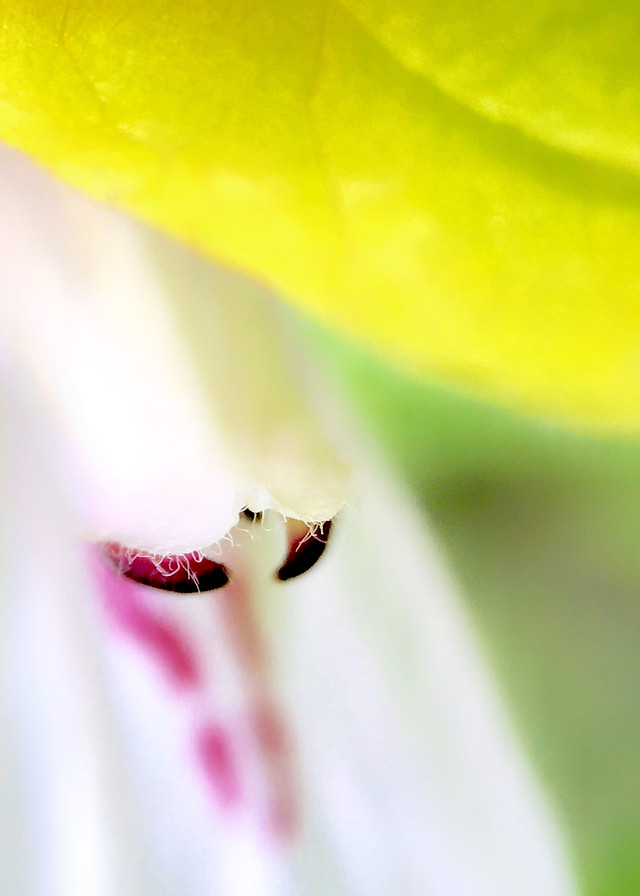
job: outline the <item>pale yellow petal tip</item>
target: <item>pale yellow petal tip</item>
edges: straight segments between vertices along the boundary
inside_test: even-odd
[[[640,116],[640,86],[627,48],[633,30],[621,17],[613,33],[609,4],[596,0],[587,19],[557,3],[545,14],[526,11],[526,25],[504,31],[481,6],[461,3],[432,9],[412,0],[391,4],[352,0],[345,4],[277,2],[238,7],[185,2],[169,11],[161,0],[143,4],[18,0],[0,15],[0,135],[90,193],[134,212],[227,264],[250,271],[295,301],[419,375],[428,375],[546,416],[636,434],[640,426],[638,259],[640,255],[640,161],[630,149]],[[521,4],[500,3],[500,16],[521,22]],[[612,35],[621,54],[607,51]]]

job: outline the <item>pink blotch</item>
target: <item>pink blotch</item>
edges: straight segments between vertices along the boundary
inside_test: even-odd
[[[237,755],[234,750],[232,740],[228,732],[220,725],[210,723],[203,726],[196,734],[195,740],[196,752],[209,784],[219,806],[224,810],[228,811],[237,807],[242,799],[242,790],[240,773],[237,762]]]
[[[202,676],[196,654],[189,641],[176,625],[147,606],[140,594],[141,586],[124,577],[96,552],[93,562],[96,577],[108,615],[120,630],[141,646],[159,666],[172,685],[182,689],[197,689],[201,684]]]

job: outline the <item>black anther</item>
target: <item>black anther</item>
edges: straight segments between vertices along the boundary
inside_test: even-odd
[[[277,577],[281,582],[302,575],[316,564],[325,550],[331,529],[332,521],[330,520],[318,527],[317,531],[313,532],[308,531],[305,535],[295,540],[291,545],[287,556],[283,564],[276,573]]]

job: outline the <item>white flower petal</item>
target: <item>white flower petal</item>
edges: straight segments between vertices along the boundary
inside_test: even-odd
[[[296,726],[308,805],[313,806],[312,826],[326,829],[326,848],[346,880],[345,892],[363,894],[401,893],[414,896],[567,896],[575,892],[562,841],[550,809],[520,751],[465,612],[452,589],[418,511],[382,467],[364,465],[358,478],[356,497],[341,514],[323,561],[279,596],[277,623],[271,627],[281,693],[286,694]],[[309,892],[324,860],[309,854]]]
[[[22,368],[47,400],[52,422],[16,388],[4,411],[1,593],[10,687],[3,699],[12,722],[2,744],[24,787],[25,832],[0,846],[32,855],[33,880],[15,885],[39,896],[174,896],[384,896],[395,891],[407,896],[571,896],[575,891],[554,817],[516,743],[464,611],[452,591],[415,507],[364,452],[351,502],[336,520],[326,553],[310,573],[278,584],[265,561],[241,563],[230,587],[182,601],[132,583],[96,560],[95,585],[76,538],[80,529],[151,551],[202,548],[225,534],[247,502],[256,510],[272,507],[312,521],[332,516],[344,499],[347,475],[294,382],[297,369],[261,291],[67,191],[10,152],[0,159],[0,246],[0,382],[9,383]],[[269,811],[295,799],[298,774],[303,825],[289,850],[274,838]]]
[[[0,247],[0,339],[17,364],[25,365],[49,399],[86,476],[88,531],[93,537],[159,552],[178,552],[215,543],[235,523],[239,510],[249,502],[315,522],[330,518],[344,501],[349,472],[326,438],[301,389],[299,370],[280,329],[272,296],[233,273],[222,271],[131,219],[102,208],[54,180],[15,153],[3,148],[0,152]]]
[[[46,456],[52,445],[48,432],[29,424],[29,406],[22,405],[4,430],[13,449],[4,458],[14,496],[4,512],[21,520],[11,531],[14,565],[3,565],[2,593],[12,606],[13,732],[22,781],[29,784],[28,816],[34,833],[29,861],[38,881],[29,894],[171,896],[178,891],[192,896],[378,896],[394,892],[409,896],[571,896],[575,893],[561,839],[550,810],[517,746],[463,609],[454,596],[417,511],[381,468],[362,472],[352,502],[337,521],[325,555],[312,571],[289,583],[253,585],[252,609],[274,667],[246,665],[246,649],[230,640],[219,592],[194,599],[169,598],[137,585],[137,598],[160,622],[178,629],[203,671],[196,688],[177,688],[169,681],[148,642],[114,628],[100,606],[73,544],[73,523],[54,482],[60,476]],[[264,836],[252,811],[263,797],[242,713],[266,687],[273,688],[293,736],[292,774],[300,776],[303,825],[297,842],[284,851]],[[214,802],[192,751],[191,736],[199,719],[226,719],[250,783],[248,807],[232,816]]]

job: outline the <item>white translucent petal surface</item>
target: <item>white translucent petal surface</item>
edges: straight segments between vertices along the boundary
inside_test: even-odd
[[[364,466],[351,502],[337,522],[324,557],[310,572],[284,585],[269,580],[253,590],[252,602],[273,667],[272,685],[286,711],[296,746],[295,763],[301,786],[303,825],[299,839],[288,849],[275,848],[260,834],[250,813],[240,813],[233,822],[214,808],[187,746],[194,717],[215,714],[230,720],[247,699],[246,681],[220,619],[221,592],[184,602],[144,588],[144,602],[166,621],[181,628],[207,673],[194,693],[172,690],[140,646],[124,637],[105,617],[74,543],[73,522],[54,482],[61,475],[47,456],[50,433],[30,421],[30,404],[16,402],[3,419],[5,480],[13,485],[3,495],[3,529],[12,559],[1,567],[6,636],[10,652],[13,750],[26,803],[27,845],[33,882],[28,896],[123,896],[337,896],[541,896],[570,896],[575,892],[554,818],[517,746],[465,612],[457,600],[418,512],[382,470]],[[1,810],[17,818],[12,804]]]
[[[47,397],[84,475],[84,505],[91,536],[153,551],[183,551],[215,542],[235,523],[239,510],[249,502],[311,520],[329,519],[344,502],[349,471],[330,445],[306,399],[292,353],[281,333],[274,298],[237,275],[218,269],[134,221],[92,203],[57,182],[15,153],[0,147],[0,347],[30,374]]]
[[[270,853],[246,825],[231,826],[213,811],[194,766],[188,741],[190,706],[180,704],[145,660],[114,634],[106,622],[86,565],[86,546],[77,542],[75,522],[60,483],[69,471],[54,432],[24,389],[12,387],[7,394],[0,374],[1,475],[0,530],[1,540],[0,592],[2,615],[2,703],[1,754],[11,760],[0,768],[0,833],[0,863],[3,884],[13,896],[244,896],[292,892],[280,886],[285,876],[280,856]],[[212,651],[203,636],[213,628],[209,623],[200,636],[204,651]],[[188,620],[191,624],[207,621],[202,603],[199,617]]]
[[[551,812],[518,746],[472,628],[417,509],[383,468],[363,463],[352,500],[339,517],[324,557],[308,575],[293,581],[264,619],[271,629],[281,688],[296,720],[311,828],[324,832],[328,861],[335,863],[346,892],[378,896],[396,891],[411,896],[541,896],[567,896],[575,892],[558,828]],[[312,882],[322,871],[312,848],[299,859]]]

